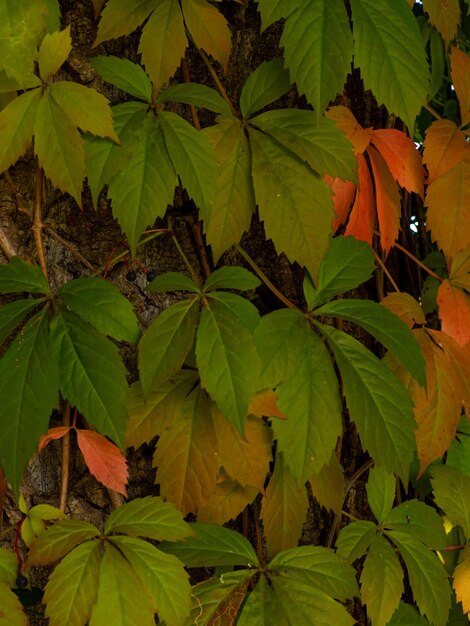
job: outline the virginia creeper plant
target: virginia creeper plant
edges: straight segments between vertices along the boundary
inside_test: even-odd
[[[16,501],[21,521],[3,528],[0,552],[0,626],[28,624],[27,601],[35,591],[51,626],[186,625],[288,626],[369,624],[376,626],[467,624],[470,617],[470,13],[468,0],[154,0],[92,0],[95,38],[87,51],[87,62],[99,81],[97,89],[70,78],[65,69],[74,50],[73,25],[65,25],[59,0],[0,1],[0,173],[18,203],[12,173],[25,158],[33,162],[31,207],[21,206],[31,220],[32,255],[19,255],[2,228],[0,276],[0,512],[9,493]],[[76,251],[87,272],[56,287],[45,245],[47,184],[81,207],[88,193],[98,212],[106,202],[120,227],[124,243],[97,268]],[[148,272],[147,294],[169,294],[169,302],[147,326],[140,325],[133,304],[109,277],[111,268],[124,259],[134,281],[141,251],[161,237],[170,238],[187,271]],[[72,516],[67,506],[70,454],[81,455],[91,475],[108,490],[114,509],[101,527]],[[62,446],[60,496],[58,504],[25,502],[21,481],[32,457],[48,446]],[[261,221],[267,239],[301,277],[295,299],[263,269],[243,245],[255,219]],[[260,39],[269,32],[278,42],[233,91],[227,81],[241,24],[249,15]],[[126,450],[151,443],[159,493],[126,500],[128,477]],[[169,210],[182,193],[193,202],[198,263],[191,262],[177,237]],[[305,540],[304,527],[316,508],[325,527],[317,546]],[[29,587],[36,566],[54,565],[43,590]],[[130,36],[131,55],[109,54],[109,42]],[[359,518],[350,500],[361,488],[365,501]],[[113,106],[101,92],[107,84],[121,95]],[[138,358],[133,373],[123,363],[126,350]]]

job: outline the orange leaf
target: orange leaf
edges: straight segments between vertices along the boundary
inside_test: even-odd
[[[368,152],[374,177],[375,188],[376,204],[381,241],[382,248],[386,255],[394,244],[398,234],[401,208],[401,201],[396,182],[392,176],[385,161],[377,150],[369,145]]]
[[[277,403],[278,395],[273,391],[267,389],[257,393],[253,396],[247,412],[258,417],[277,417],[281,419],[287,419],[283,412],[278,408]]]
[[[432,237],[443,251],[449,261],[460,251],[470,246],[470,161],[463,161],[452,168],[435,180],[428,188],[425,204],[428,208],[427,217],[427,227],[432,233]]]
[[[455,36],[457,31],[457,27],[460,21],[460,13],[459,0],[423,0],[423,9],[429,14],[430,22],[440,33],[447,47],[449,43]]]
[[[325,116],[333,120],[340,129],[345,133],[348,140],[352,143],[356,154],[362,154],[368,147],[371,138],[369,132],[362,127],[349,109],[341,105],[338,105],[325,112]]]
[[[38,451],[41,452],[45,447],[49,443],[53,440],[57,440],[63,437],[70,429],[70,427],[66,427],[62,426],[63,427],[57,427],[49,429],[47,435],[41,435],[39,445]]]
[[[422,199],[424,195],[424,178],[425,172],[422,164],[421,157],[413,141],[402,132],[395,129],[370,130],[371,142],[385,160],[392,175],[399,185],[408,191],[417,193]]]
[[[453,586],[455,590],[457,602],[461,602],[463,611],[470,618],[470,583],[469,585],[470,577],[470,547],[467,546],[463,551],[461,557],[461,561],[455,569],[453,579]]]
[[[451,45],[451,72],[453,84],[459,101],[460,107],[462,127],[470,122],[470,57],[464,52]]]
[[[333,220],[332,224],[332,228],[334,232],[343,224],[346,222],[352,203],[353,203],[356,191],[356,186],[350,181],[344,181],[338,177],[334,178],[328,175],[323,177],[334,193],[333,200],[336,216]]]
[[[432,123],[426,133],[424,144],[424,152],[423,159],[429,173],[428,180],[428,184],[431,183],[463,160],[468,147],[464,133],[450,120],[439,120]]]
[[[359,189],[356,194],[355,202],[351,211],[345,235],[352,235],[359,239],[371,244],[375,219],[375,211],[372,181],[368,166],[362,154],[357,155],[359,167]]]
[[[382,299],[381,304],[385,306],[407,324],[410,329],[416,324],[425,324],[425,315],[420,305],[410,294],[401,292],[388,294],[386,297]]]
[[[437,303],[439,307],[439,316],[441,320],[441,325],[442,331],[446,333],[454,339],[460,346],[464,346],[470,339],[470,299],[460,288],[454,287],[446,278],[439,287],[437,295]]]
[[[126,485],[128,478],[128,470],[126,460],[117,446],[110,442],[105,437],[94,431],[80,429],[76,429],[78,444],[90,473],[100,482],[108,488],[120,493],[126,496]]]

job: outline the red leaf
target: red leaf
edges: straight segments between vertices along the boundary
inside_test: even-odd
[[[395,129],[370,130],[371,141],[385,160],[392,175],[399,185],[410,192],[415,192],[423,198],[424,194],[424,180],[425,172],[422,164],[421,157],[413,141],[402,132]]]
[[[62,426],[61,427],[57,427],[49,429],[47,435],[41,435],[39,445],[38,451],[41,452],[44,447],[53,440],[57,440],[65,436],[65,435],[71,428]]]
[[[379,228],[381,236],[381,245],[386,255],[394,244],[398,234],[400,218],[401,201],[396,182],[392,176],[385,161],[377,150],[371,146],[367,150],[371,162],[375,185],[376,203],[378,218]]]
[[[368,166],[362,154],[357,155],[359,166],[359,186],[346,230],[345,235],[352,235],[359,239],[371,244],[375,219],[375,211],[372,181]]]
[[[439,314],[442,324],[442,331],[449,335],[462,347],[470,340],[470,298],[460,289],[452,285],[448,280],[444,280],[439,287],[437,295],[437,303],[439,307]]]
[[[128,478],[128,471],[126,459],[122,454],[117,446],[108,441],[105,437],[94,431],[76,429],[77,437],[79,447],[91,474],[100,482],[108,488],[120,493],[126,496],[126,485]]]
[[[334,193],[333,199],[336,216],[332,222],[333,233],[344,223],[346,222],[352,203],[353,203],[356,191],[356,186],[350,181],[344,181],[339,178],[334,178],[328,175],[323,177]]]
[[[429,174],[427,183],[431,183],[463,160],[468,147],[464,133],[450,120],[439,120],[432,123],[426,133],[426,137],[424,143],[424,152],[423,159]]]

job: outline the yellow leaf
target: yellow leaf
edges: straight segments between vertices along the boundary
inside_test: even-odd
[[[441,329],[455,340],[460,346],[464,346],[470,339],[470,298],[460,289],[454,286],[446,279],[439,287],[437,295],[437,303],[439,307],[439,316],[441,320]]]
[[[451,50],[451,72],[453,84],[459,101],[460,107],[462,127],[466,125],[470,122],[470,59],[469,55],[452,45]]]
[[[424,11],[428,13],[431,23],[440,33],[447,47],[449,43],[455,36],[457,31],[457,27],[460,21],[460,13],[459,0],[423,0],[423,5]]]
[[[274,471],[262,502],[261,515],[267,542],[268,552],[271,557],[282,550],[297,546],[303,524],[306,518],[308,507],[308,499],[305,485],[299,486],[284,461],[283,453],[277,453]]]
[[[401,319],[411,328],[416,324],[425,324],[426,321],[424,313],[420,305],[410,294],[402,292],[388,294],[384,299],[380,302]]]
[[[222,479],[217,484],[214,491],[209,497],[205,505],[200,508],[198,514],[198,521],[208,523],[223,524],[230,520],[235,518],[244,508],[254,500],[259,492],[256,487],[244,486],[222,474]]]
[[[424,153],[423,160],[428,170],[428,184],[432,184],[431,183],[463,160],[467,150],[469,150],[465,135],[451,120],[438,120],[431,124],[426,133],[424,144]]]
[[[453,584],[456,594],[457,601],[461,603],[464,614],[470,614],[470,547],[467,546],[463,551],[461,555],[460,562],[454,570]],[[470,615],[466,615],[470,618]]]
[[[338,515],[341,511],[346,493],[346,486],[344,476],[343,469],[334,451],[328,464],[323,466],[319,473],[311,477],[310,482],[313,494],[320,504],[322,506],[333,511]]]
[[[353,144],[355,154],[362,154],[367,148],[371,140],[371,134],[361,126],[349,109],[341,105],[330,108],[325,114],[326,117],[333,120],[336,124],[345,134],[347,139]]]
[[[272,431],[260,419],[249,416],[245,424],[244,438],[240,433],[214,405],[212,411],[215,431],[217,440],[220,466],[222,466],[227,474],[242,485],[256,487],[259,491],[263,491],[265,479],[269,470],[269,464],[272,459]]]
[[[156,94],[164,84],[175,72],[184,56],[188,43],[185,31],[183,18],[179,4],[173,0],[162,0],[158,5],[145,26],[140,40],[139,51],[142,55],[142,60],[147,72],[153,83],[153,90]]]
[[[72,47],[72,43],[70,33],[70,26],[62,31],[46,34],[39,49],[38,56],[39,73],[43,81],[46,82],[57,72],[70,54]]]
[[[231,50],[231,32],[225,19],[218,9],[205,0],[182,0],[181,4],[186,24],[191,35],[198,47],[203,49],[222,65],[223,69],[226,71]]]
[[[160,494],[172,502],[184,514],[197,512],[200,506],[204,505],[215,488],[220,462],[215,431],[211,415],[210,404],[205,392],[198,388],[188,397],[181,415],[166,428],[160,437],[154,459],[154,466],[158,467],[156,482],[160,484]]]
[[[428,188],[425,204],[428,208],[427,219],[427,229],[431,230],[432,238],[444,252],[448,260],[452,259],[457,253],[470,245],[470,230],[467,226],[470,222],[470,160],[461,162],[435,180]]]

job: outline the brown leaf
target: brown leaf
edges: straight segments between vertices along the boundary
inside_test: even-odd
[[[198,521],[208,523],[223,524],[232,519],[234,519],[255,499],[259,492],[257,487],[243,486],[223,473],[215,488],[205,504],[199,508],[198,515]]]
[[[331,510],[340,515],[346,493],[346,486],[344,476],[343,469],[334,451],[328,464],[323,466],[319,473],[314,476],[310,479],[313,494],[320,504],[326,508]]]
[[[281,419],[287,419],[286,417],[278,407],[277,402],[277,394],[273,391],[267,389],[256,393],[253,397],[249,406],[248,413],[260,417],[277,417]]]

